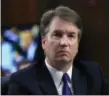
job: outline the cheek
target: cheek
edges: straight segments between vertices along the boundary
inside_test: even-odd
[[[48,41],[50,42],[46,42],[43,44],[43,48],[46,52],[53,53],[55,51],[56,51],[57,46],[56,42],[52,41]]]
[[[76,42],[72,44],[71,50],[76,53],[77,51],[78,53],[78,42]]]
[[[48,44],[49,49],[47,50],[50,50],[54,52],[55,52],[58,46],[58,45],[55,41],[51,41],[49,45]]]
[[[47,54],[49,54],[50,58],[51,58],[56,56],[56,52],[58,48],[57,46],[58,46],[56,42],[54,41],[52,41],[48,44],[48,48],[47,46],[48,49],[46,49]]]

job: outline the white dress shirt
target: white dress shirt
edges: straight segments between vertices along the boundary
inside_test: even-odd
[[[62,91],[63,85],[62,77],[64,73],[61,71],[60,71],[53,67],[49,64],[48,63],[46,59],[45,58],[45,63],[54,81],[57,91],[59,95],[62,95]],[[68,82],[68,86],[69,86],[72,93],[73,94],[74,94],[72,86],[72,71],[73,67],[72,69],[73,66],[71,66],[67,72],[68,76],[69,74],[70,81]]]

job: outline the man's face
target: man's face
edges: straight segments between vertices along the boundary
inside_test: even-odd
[[[48,29],[48,34],[47,32],[46,36],[42,37],[42,46],[44,50],[45,54],[47,58],[50,62],[70,63],[72,60],[73,62],[73,60],[76,55],[78,51],[78,45],[79,41],[78,36],[80,30],[73,24],[70,22],[62,19],[58,17],[54,17],[51,22]]]

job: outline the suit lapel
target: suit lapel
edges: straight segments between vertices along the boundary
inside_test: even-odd
[[[36,72],[37,70],[37,74],[38,78],[37,76],[38,80],[38,84],[41,90],[44,94],[53,95],[58,95],[58,93],[52,78],[48,70],[45,65],[45,63],[41,64],[40,63],[38,68],[37,66]]]
[[[84,95],[88,93],[86,93],[87,91],[87,83],[86,78],[83,74],[82,76],[82,72],[81,74],[79,69],[78,71],[78,67],[77,69],[74,65],[72,76],[73,84],[74,94],[77,95]]]

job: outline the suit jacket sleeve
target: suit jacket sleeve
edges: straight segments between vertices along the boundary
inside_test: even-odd
[[[102,84],[101,89],[101,95],[109,95],[109,88],[108,90],[109,85],[108,82],[105,81],[103,77],[102,71],[101,70],[99,66],[100,75],[101,74],[102,83],[101,86]]]
[[[8,95],[29,95],[29,92],[24,88],[22,87],[24,86],[22,86],[16,82],[14,82],[14,81],[11,77],[9,84],[8,91]]]
[[[8,95],[26,95],[27,94],[28,96],[27,92],[24,92],[24,89],[20,87],[20,85],[13,82],[12,82],[9,84]]]
[[[9,82],[10,76],[4,76],[6,77],[2,77],[1,80],[1,95],[7,95]]]

